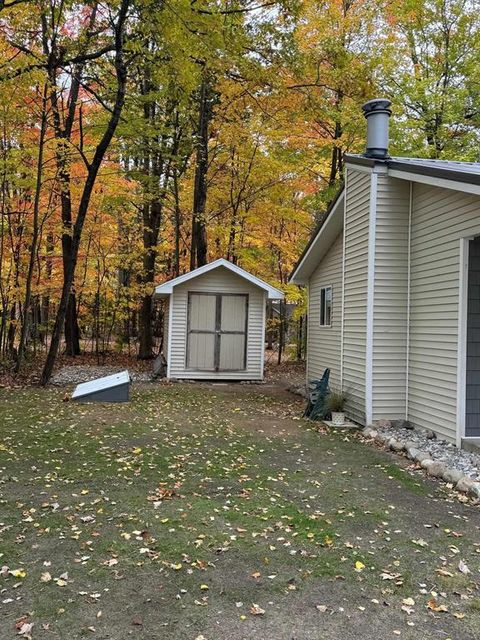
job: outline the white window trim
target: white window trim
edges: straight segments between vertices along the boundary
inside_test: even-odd
[[[329,285],[325,285],[320,287],[320,297],[319,320],[319,327],[323,329],[324,328],[331,328],[332,326],[333,299],[333,287],[330,283]],[[331,289],[331,295],[330,318],[330,324],[322,324],[321,320],[322,318],[322,290],[326,290]]]

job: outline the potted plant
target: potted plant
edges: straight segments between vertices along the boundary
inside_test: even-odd
[[[345,391],[331,389],[327,395],[325,404],[326,408],[331,414],[331,421],[334,426],[342,426],[345,422],[345,418],[344,407],[347,399],[347,395]]]

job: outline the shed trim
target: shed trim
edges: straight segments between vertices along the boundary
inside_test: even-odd
[[[155,288],[155,296],[164,296],[172,294],[174,287],[179,285],[219,267],[223,267],[227,269],[258,287],[266,291],[269,299],[284,299],[283,292],[223,258],[214,261],[185,274],[179,276],[160,285]]]

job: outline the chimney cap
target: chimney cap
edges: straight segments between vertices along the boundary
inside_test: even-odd
[[[371,115],[375,113],[387,113],[390,117],[391,113],[391,109],[389,108],[392,104],[390,100],[385,98],[376,98],[371,100],[370,100],[363,105],[362,109],[366,118]]]

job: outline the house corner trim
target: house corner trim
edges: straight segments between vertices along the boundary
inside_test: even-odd
[[[365,370],[365,419],[367,427],[372,423],[373,415],[373,352],[374,330],[374,305],[375,283],[375,266],[376,232],[377,196],[378,180],[378,175],[374,170],[371,174],[370,191],[369,214],[368,251],[367,286],[366,330],[366,347]]]

